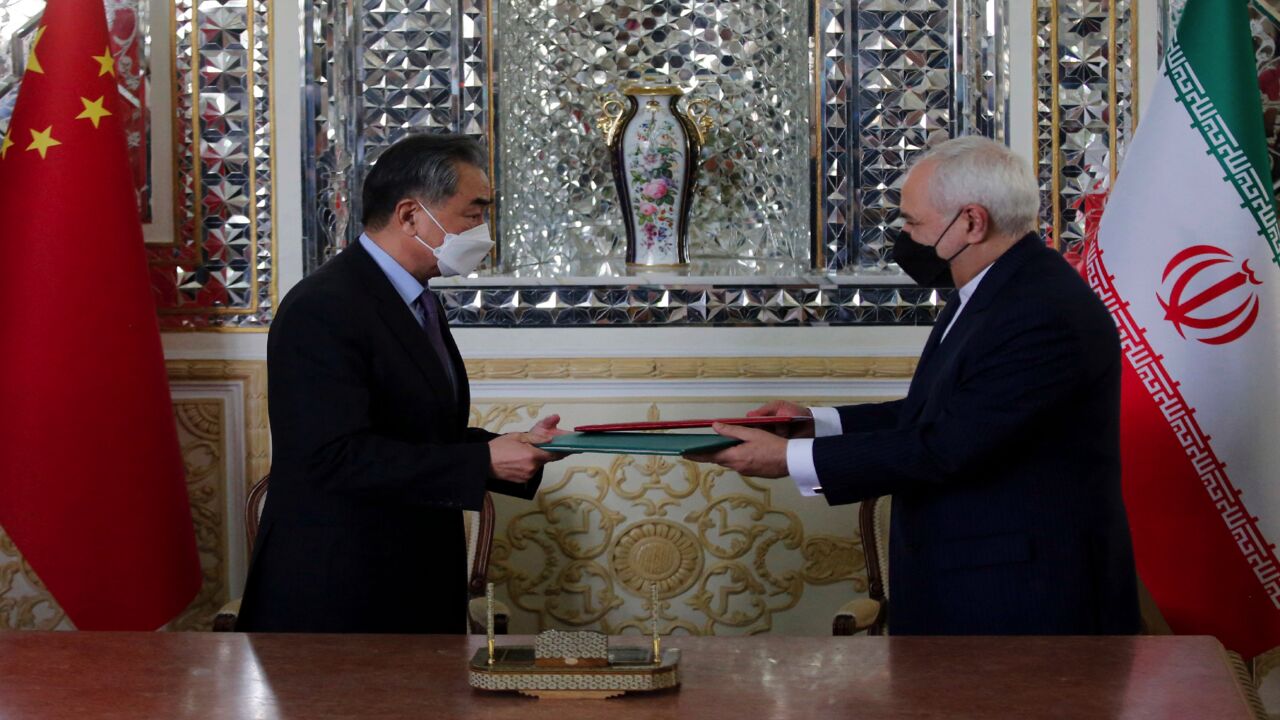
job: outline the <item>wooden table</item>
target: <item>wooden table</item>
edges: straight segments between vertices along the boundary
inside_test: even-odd
[[[483,637],[417,636],[260,635],[225,633],[48,633],[0,632],[0,718],[266,718],[391,717],[558,720],[581,717],[634,718],[901,718],[1251,718],[1220,644],[1207,637],[1024,638],[853,638],[766,636],[743,638],[669,638],[665,645],[682,649],[683,686],[677,691],[602,700],[538,700],[514,694],[484,694],[467,686],[466,662]],[[641,644],[644,639],[631,637],[614,642]],[[501,642],[532,642],[517,636]]]

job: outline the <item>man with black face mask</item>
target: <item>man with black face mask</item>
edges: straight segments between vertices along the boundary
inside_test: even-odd
[[[771,402],[750,413],[759,416],[812,415],[805,437],[785,437],[751,427],[717,426],[717,431],[743,443],[703,458],[754,477],[792,476],[803,494],[821,494],[833,506],[891,494],[889,629],[892,634],[1125,634],[1139,630],[1136,575],[1120,485],[1119,414],[1120,357],[1118,335],[1106,308],[1070,266],[1037,237],[1038,185],[1029,165],[1003,145],[981,138],[961,138],[942,143],[913,166],[901,190],[902,231],[895,243],[894,258],[906,273],[922,285],[959,288],[951,293],[924,348],[906,399],[836,408],[808,408],[784,401]]]
[[[937,254],[936,249],[943,237],[963,214],[963,210],[957,212],[934,243],[927,245],[917,242],[907,230],[901,230],[896,233],[893,248],[893,259],[900,268],[919,285],[923,287],[951,288],[955,287],[949,264],[969,246],[965,245],[953,255],[944,259]]]

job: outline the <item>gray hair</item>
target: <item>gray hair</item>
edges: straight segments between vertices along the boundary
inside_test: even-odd
[[[458,176],[457,163],[464,163],[484,168],[486,161],[484,150],[477,140],[464,135],[439,133],[423,133],[410,135],[398,141],[379,155],[364,181],[362,191],[363,225],[376,230],[390,220],[396,204],[406,197],[413,197],[429,205],[453,196],[457,190]]]
[[[964,205],[977,204],[986,209],[994,232],[1019,235],[1037,230],[1040,202],[1038,182],[1029,164],[1005,145],[981,136],[967,136],[948,140],[930,149],[913,164],[910,173],[927,161],[933,163],[933,172],[928,189],[929,197],[935,209],[946,215],[955,214]]]

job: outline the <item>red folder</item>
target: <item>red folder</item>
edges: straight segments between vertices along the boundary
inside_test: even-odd
[[[812,418],[807,416],[769,416],[767,417],[750,417],[682,420],[601,424],[576,426],[574,430],[580,432],[609,432],[698,428],[709,427],[714,423],[745,426],[770,426],[786,423],[812,422]]]

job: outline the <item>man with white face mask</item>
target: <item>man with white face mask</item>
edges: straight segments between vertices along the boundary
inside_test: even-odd
[[[468,426],[469,392],[465,370],[439,303],[426,284],[431,277],[472,273],[493,247],[485,219],[491,199],[483,152],[474,140],[460,135],[413,135],[384,150],[368,174],[362,192],[364,235],[288,292],[272,323],[267,347],[273,456],[269,490],[238,622],[238,630],[285,632],[387,632],[458,633],[466,631],[465,543],[460,509],[480,510],[486,489],[532,499],[544,464],[559,457],[534,447],[560,433],[557,415],[547,416],[527,432],[499,435]]]

